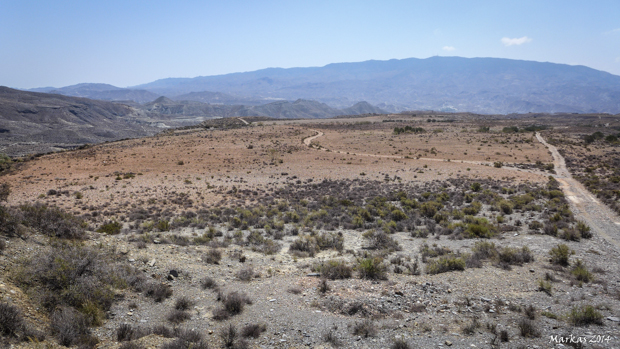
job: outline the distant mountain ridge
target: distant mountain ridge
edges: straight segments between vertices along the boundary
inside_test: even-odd
[[[15,155],[42,153],[89,143],[97,143],[127,138],[140,137],[154,134],[162,130],[157,126],[164,122],[168,125],[175,125],[175,120],[167,119],[161,115],[149,112],[118,103],[52,94],[22,91],[0,86],[0,128],[2,136],[0,138],[0,153]]]
[[[364,100],[381,108],[397,110],[411,109],[424,110],[468,111],[482,113],[573,112],[597,112],[620,113],[620,77],[583,66],[493,58],[432,57],[425,59],[411,59],[330,64],[323,67],[299,68],[271,68],[250,72],[191,78],[168,78],[132,87],[164,95],[177,95],[200,91],[214,91],[241,96],[257,96],[289,100],[308,99],[320,101],[337,108],[349,106],[355,101]]]
[[[208,104],[194,101],[176,101],[162,96],[154,101],[145,104],[139,107],[147,111],[172,116],[231,117],[258,116],[266,116],[276,118],[323,118],[341,115],[355,115],[375,113],[380,114],[386,112],[381,109],[373,106],[365,102],[360,102],[349,108],[341,109],[337,109],[320,102],[300,99],[294,102],[286,101],[279,101],[256,106]]]
[[[29,90],[31,92],[39,92],[69,96],[111,101],[133,101],[139,103],[143,103],[151,101],[160,96],[146,90],[122,88],[107,84],[91,83],[82,83],[78,84],[59,88],[48,87],[44,88],[37,88]]]

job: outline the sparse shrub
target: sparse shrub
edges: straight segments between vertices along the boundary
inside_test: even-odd
[[[165,338],[170,338],[174,337],[174,333],[171,329],[164,325],[157,325],[159,326],[155,326],[152,331],[153,333],[154,334],[159,335]]]
[[[84,222],[80,219],[72,215],[57,207],[48,207],[46,204],[36,203],[33,205],[26,204],[19,206],[23,216],[25,225],[38,229],[42,234],[63,239],[82,239],[84,236]]]
[[[321,279],[317,288],[319,293],[323,294],[327,293],[330,289],[329,284],[328,286],[327,279],[322,278],[324,279]]]
[[[342,344],[336,333],[337,327],[335,326],[332,328],[323,335],[323,340],[328,343],[335,347],[340,347]]]
[[[571,323],[576,326],[588,326],[592,324],[603,325],[603,315],[598,312],[593,306],[590,305],[574,306],[568,316]]]
[[[320,272],[322,277],[333,280],[338,279],[346,279],[351,277],[352,273],[352,268],[345,261],[339,260],[329,260],[314,267],[317,272]]]
[[[119,346],[119,349],[145,349],[144,346],[134,342],[125,342]]]
[[[195,302],[188,298],[183,296],[184,297],[177,298],[176,302],[175,303],[175,309],[178,310],[187,310],[195,304]]]
[[[244,294],[236,292],[232,292],[227,295],[220,294],[219,298],[222,303],[222,307],[218,308],[214,311],[214,319],[219,320],[223,320],[227,319],[231,316],[239,314],[243,311],[245,305],[253,302]]]
[[[537,329],[537,325],[531,320],[527,318],[522,318],[518,321],[517,326],[519,329],[521,336],[527,338],[539,337],[541,332]]]
[[[577,221],[577,227],[576,225],[577,230],[580,234],[582,238],[588,239],[592,238],[593,234],[592,235],[591,229],[585,222],[581,221]]]
[[[582,260],[578,259],[575,263],[571,271],[571,273],[575,278],[577,281],[586,283],[590,282],[593,278],[593,276],[590,271],[589,272]]]
[[[97,230],[97,232],[102,233],[103,233],[110,235],[116,235],[120,233],[122,227],[121,223],[114,221],[112,221],[101,225]]]
[[[462,328],[462,332],[467,335],[471,335],[475,333],[476,330],[480,327],[480,323],[478,319],[477,318],[473,318],[471,322],[469,324]]]
[[[530,304],[529,306],[525,307],[524,312],[525,316],[529,319],[531,320],[535,320],[536,318],[536,308],[532,305]]]
[[[391,344],[391,349],[410,349],[410,347],[408,343],[403,339],[399,339],[394,339],[392,345]]]
[[[443,256],[438,259],[430,261],[429,262],[426,267],[426,272],[429,274],[435,274],[447,272],[452,271],[465,270],[466,264],[464,259],[455,255],[446,255],[448,256]]]
[[[116,337],[118,342],[128,341],[132,340],[133,335],[134,333],[134,329],[130,324],[124,323],[118,326],[116,330]]]
[[[369,319],[367,319],[360,322],[356,322],[353,327],[353,334],[356,335],[363,336],[364,338],[373,337],[376,335],[377,331],[376,327],[373,321]]]
[[[154,228],[162,232],[169,231],[170,229],[170,225],[169,221],[165,220],[159,220],[155,225],[154,223]]]
[[[245,281],[250,281],[254,276],[254,270],[252,266],[246,266],[248,267],[244,267],[238,271],[236,275],[240,280]]]
[[[244,326],[241,331],[241,333],[242,337],[249,338],[249,337],[256,338],[254,339],[259,338],[262,333],[266,331],[266,325],[262,324],[251,324]]]
[[[304,257],[308,256],[313,257],[320,249],[314,237],[307,235],[301,236],[299,238],[292,242],[289,248],[289,253],[300,257]]]
[[[570,264],[569,261],[570,255],[574,254],[575,252],[571,250],[566,244],[559,244],[548,252],[551,256],[551,263],[563,266],[567,266]]]
[[[217,288],[217,282],[213,279],[210,277],[204,277],[200,282],[202,288],[205,289],[213,289]]]
[[[52,311],[59,306],[71,306],[85,314],[90,324],[97,324],[101,322],[104,316],[103,312],[109,309],[114,299],[114,289],[127,287],[133,278],[139,274],[130,267],[121,263],[114,263],[112,256],[107,254],[102,250],[85,247],[75,244],[56,243],[52,245],[49,249],[24,262],[15,272],[15,279],[20,286],[32,291],[35,296],[47,310]]]
[[[371,230],[364,233],[363,237],[369,240],[369,244],[368,248],[373,249],[385,249],[391,251],[398,251],[401,249],[397,241],[393,239],[383,231],[377,231]]]
[[[231,348],[233,347],[238,336],[237,330],[233,324],[229,324],[228,326],[223,327],[220,331],[219,335],[222,340],[223,344],[225,348]]]
[[[501,200],[498,204],[500,210],[505,214],[512,214],[513,210],[513,206],[514,207],[512,203],[506,200]]]
[[[147,285],[145,292],[145,296],[152,298],[156,302],[161,302],[172,295],[173,291],[169,286],[161,283],[156,282],[152,282]]]
[[[520,249],[515,248],[505,247],[500,250],[498,254],[499,262],[504,263],[510,265],[523,265],[521,264],[532,262],[534,258],[530,250],[526,245]]]
[[[52,332],[56,337],[61,345],[68,346],[86,344],[90,341],[90,334],[91,334],[87,320],[84,315],[69,307],[65,307],[55,311],[52,315],[50,325]]]
[[[202,256],[202,260],[206,263],[211,264],[219,264],[220,261],[222,257],[222,254],[220,250],[216,248],[211,248]]]
[[[177,325],[191,318],[191,315],[187,312],[182,310],[174,309],[167,316],[167,320],[172,323]]]
[[[7,336],[16,336],[18,331],[22,328],[23,319],[21,313],[17,307],[4,302],[0,302],[0,334]]]
[[[366,258],[358,260],[358,264],[356,268],[360,278],[367,279],[378,279],[382,280],[387,279],[387,266],[383,262],[382,258],[375,257],[373,258]]]
[[[552,284],[549,282],[542,279],[539,279],[538,284],[538,291],[544,292],[548,295],[551,296],[552,294]]]

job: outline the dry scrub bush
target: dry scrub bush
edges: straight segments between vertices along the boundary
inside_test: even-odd
[[[576,326],[588,326],[592,324],[603,325],[603,315],[596,310],[593,306],[589,305],[584,305],[580,306],[573,307],[571,311],[568,315],[568,317],[571,323]]]
[[[2,302],[0,305],[0,334],[7,336],[17,336],[17,334],[22,328],[23,322],[23,318],[19,309],[15,306]]]
[[[103,312],[109,309],[114,299],[114,289],[127,288],[135,279],[136,271],[126,264],[114,263],[111,255],[107,254],[102,250],[84,247],[78,244],[55,243],[45,251],[23,262],[14,275],[19,285],[27,290],[32,291],[44,307],[50,311],[54,310],[59,306],[71,306],[86,315],[90,324],[99,324],[103,318]]]
[[[449,254],[451,255],[442,256],[438,259],[429,261],[426,267],[426,272],[429,274],[435,274],[453,271],[460,271],[465,270],[466,264],[463,258],[453,254]]]
[[[377,334],[377,330],[375,324],[372,320],[368,319],[365,320],[361,322],[356,322],[353,326],[353,333],[354,335],[358,335],[364,337],[364,338],[373,337]]]
[[[347,279],[351,277],[353,269],[345,261],[339,260],[329,260],[314,266],[313,269],[315,271],[321,273],[321,277],[326,278],[331,280],[340,279]]]
[[[250,324],[245,326],[244,326],[241,331],[241,335],[246,338],[253,337],[251,338],[256,338],[260,337],[261,334],[266,331],[266,325],[262,324]]]
[[[86,223],[82,220],[72,215],[57,207],[48,207],[46,204],[36,203],[32,205],[26,204],[19,206],[23,216],[23,221],[25,225],[39,230],[42,234],[53,237],[64,239],[82,239],[84,236],[84,230]]]

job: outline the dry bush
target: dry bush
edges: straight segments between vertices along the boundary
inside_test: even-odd
[[[391,347],[389,348],[394,349],[409,349],[411,348],[407,342],[405,340],[401,339],[394,339]]]
[[[339,260],[330,260],[315,266],[314,265],[313,269],[321,273],[321,277],[326,278],[331,280],[340,279],[347,279],[351,277],[353,269],[345,261]]]
[[[220,261],[222,257],[222,254],[220,250],[216,248],[211,248],[202,256],[202,260],[206,263],[211,264],[219,264]]]
[[[225,348],[231,348],[233,347],[238,336],[237,330],[233,324],[229,324],[228,326],[224,327],[220,330],[219,336],[221,339]]]
[[[368,248],[371,249],[379,250],[400,251],[401,249],[397,241],[391,238],[389,235],[382,231],[374,231],[370,230],[363,234],[363,237],[367,239],[369,242]]]
[[[161,302],[171,296],[173,292],[170,286],[161,283],[155,282],[151,282],[146,285],[145,296],[152,298],[156,302]]]
[[[53,335],[55,335],[58,340],[59,344],[66,346],[79,345],[80,347],[84,346],[90,348],[94,347],[96,343],[96,337],[93,341],[89,327],[88,321],[84,315],[73,309],[68,307],[64,307],[55,311],[52,315],[50,325]]]
[[[236,275],[237,277],[238,278],[243,281],[249,281],[255,276],[253,267],[249,266],[248,266],[239,270]]]
[[[184,297],[177,298],[176,302],[175,303],[175,309],[178,310],[187,310],[195,304],[195,302],[188,298],[183,296]]]
[[[518,321],[517,326],[519,329],[521,336],[526,338],[533,337],[538,337],[540,336],[540,332],[537,327],[537,326],[534,322],[529,319],[525,318],[522,318]]]
[[[219,300],[222,302],[222,306],[218,308],[214,311],[214,319],[219,320],[225,320],[232,316],[242,313],[243,310],[246,304],[252,304],[252,302],[245,294],[236,292],[232,292],[224,296],[221,292],[218,296]]]
[[[217,283],[213,278],[209,277],[204,277],[200,282],[202,289],[215,289],[218,287]]]
[[[246,338],[253,337],[251,338],[256,338],[260,337],[261,334],[266,331],[266,325],[262,324],[250,324],[245,326],[244,326],[241,331],[241,335]]]
[[[53,237],[64,239],[84,239],[84,232],[85,222],[60,208],[56,207],[48,207],[46,204],[36,203],[32,205],[28,204],[21,205],[20,209],[23,215],[23,221],[25,225],[32,227],[38,230],[43,234]]]
[[[0,334],[7,336],[17,336],[17,333],[22,329],[23,323],[23,318],[19,309],[15,306],[2,302],[0,305]]]
[[[61,306],[70,306],[81,311],[86,317],[90,325],[100,325],[104,317],[104,312],[108,310],[114,300],[115,290],[125,288],[138,279],[136,276],[138,272],[127,264],[114,262],[112,254],[107,253],[103,250],[90,248],[75,244],[56,243],[45,251],[24,262],[15,272],[14,277],[20,286],[33,293],[36,299],[50,312]]]
[[[361,322],[356,322],[353,326],[353,334],[356,335],[362,336],[365,338],[369,337],[373,337],[377,334],[377,330],[375,324],[372,320],[368,319],[365,320]]]
[[[182,310],[174,309],[166,317],[168,321],[176,325],[177,325],[191,318],[191,315],[187,312]]]
[[[172,338],[174,337],[174,333],[171,329],[164,325],[158,325],[153,328],[152,331],[153,334],[159,335],[165,338]]]

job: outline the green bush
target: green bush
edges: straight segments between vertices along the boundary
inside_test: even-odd
[[[598,312],[593,306],[590,305],[574,306],[571,311],[568,315],[568,317],[571,323],[576,326],[588,326],[592,324],[603,325],[603,315]]]
[[[367,258],[359,259],[356,269],[360,278],[365,279],[376,279],[383,280],[387,279],[387,266],[383,263],[383,259],[379,257],[375,257],[373,258]]]
[[[569,259],[571,255],[575,253],[575,252],[571,250],[566,244],[559,244],[548,252],[551,256],[551,263],[556,264],[563,266],[567,266],[570,264]]]
[[[435,216],[435,215],[443,206],[442,204],[435,201],[428,201],[430,202],[426,202],[421,205],[420,210],[421,214],[427,217],[431,218]]]
[[[110,235],[115,235],[120,233],[122,227],[121,223],[114,221],[112,221],[101,225],[96,231],[100,233],[104,233]]]
[[[523,265],[521,264],[532,262],[534,258],[530,250],[526,245],[520,249],[508,247],[505,247],[500,250],[498,256],[500,263],[504,263],[510,265]]]
[[[466,263],[464,259],[455,255],[449,255],[447,256],[443,256],[436,260],[429,261],[426,267],[426,272],[429,274],[436,274],[448,272],[453,271],[460,271],[465,270]]]
[[[321,277],[333,280],[338,279],[347,279],[351,277],[353,269],[345,261],[339,260],[329,260],[318,265],[315,265],[313,269],[317,272],[321,273]]]
[[[498,204],[499,209],[505,214],[512,214],[513,210],[513,204],[510,202],[506,200],[501,200]]]
[[[575,278],[578,281],[586,283],[590,282],[593,278],[593,275],[590,273],[585,265],[582,260],[578,259],[575,263],[571,271],[571,273]]]

